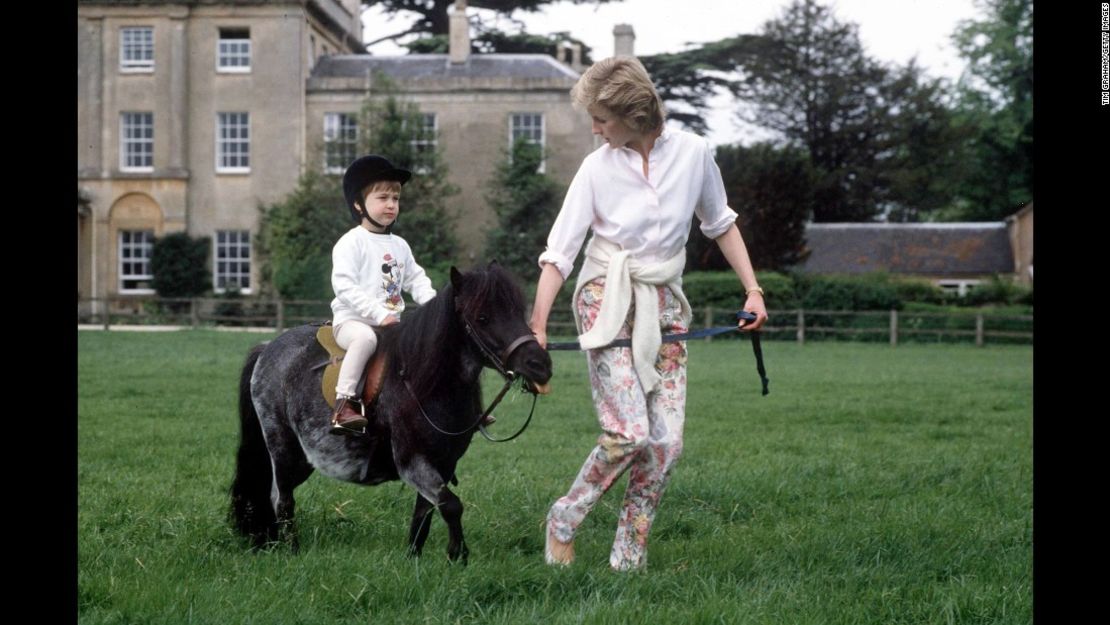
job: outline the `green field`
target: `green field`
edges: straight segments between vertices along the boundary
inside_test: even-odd
[[[463,568],[445,560],[446,527],[437,517],[422,559],[406,558],[404,545],[414,493],[398,482],[367,488],[315,476],[297,490],[301,551],[250,552],[225,521],[237,439],[236,393],[239,370],[248,347],[269,335],[209,331],[155,332],[79,332],[78,605],[80,623],[750,623],[823,625],[869,623],[1032,623],[1032,347],[1024,346],[905,345],[767,342],[764,346],[772,393],[762,398],[749,346],[736,342],[692,343],[685,448],[655,523],[647,572],[621,575],[608,570],[608,556],[623,482],[607,495],[579,530],[576,564],[564,570],[543,565],[543,522],[548,506],[567,489],[597,435],[582,354],[555,353],[554,395],[542,398],[530,429],[515,442],[494,445],[477,438],[458,471],[471,564]],[[522,402],[498,410],[500,433],[508,434],[526,413]]]

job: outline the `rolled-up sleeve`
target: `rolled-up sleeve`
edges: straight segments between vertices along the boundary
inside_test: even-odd
[[[539,257],[538,262],[541,267],[546,263],[555,264],[565,281],[573,270],[573,264],[594,217],[594,197],[588,161],[582,165],[569,186],[562,206],[548,236],[546,249]]]
[[[711,239],[715,239],[724,234],[736,220],[739,215],[729,207],[721,173],[719,168],[713,156],[713,152],[707,142],[704,145],[703,168],[703,184],[700,197],[694,211],[701,221],[700,228],[705,236]]]

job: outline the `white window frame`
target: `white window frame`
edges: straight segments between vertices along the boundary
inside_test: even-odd
[[[215,153],[215,167],[217,173],[226,174],[245,174],[250,173],[250,113],[241,111],[217,112],[215,139],[216,148]],[[225,157],[238,159],[245,158],[248,165],[224,165]],[[233,145],[245,147],[245,151],[233,154],[230,150],[225,153],[225,149]],[[225,116],[245,116],[245,125],[237,117],[233,123],[225,119]],[[233,131],[241,131],[244,136],[224,137],[224,134],[231,134]]]
[[[119,72],[124,73],[153,73],[155,68],[154,55],[154,28],[150,26],[124,26],[119,29]],[[150,59],[127,59],[127,50],[130,45],[137,46],[142,46],[141,52],[149,51]],[[137,33],[142,31],[149,33],[149,49],[146,42],[125,41],[130,38],[126,33]]]
[[[536,128],[530,124],[526,126],[518,126],[517,121],[524,116],[535,117],[539,118],[539,142],[529,135],[528,140],[534,144],[538,144],[541,150],[545,150],[546,132],[546,122],[545,115],[541,112],[514,112],[509,114],[509,119],[508,148],[511,156],[512,147],[518,133],[531,132]],[[546,155],[541,160],[537,173],[545,173],[546,163]]]
[[[982,284],[982,280],[976,279],[947,279],[937,281],[937,286],[947,292],[955,291],[958,297],[966,297],[970,291]]]
[[[250,73],[251,71],[253,49],[248,28],[229,28],[225,30],[247,30],[247,38],[224,37],[224,28],[218,32],[216,54],[216,72],[221,73]],[[247,65],[224,65],[225,61],[241,58],[245,55]],[[241,50],[229,51],[225,49],[225,43],[232,47],[245,46],[245,52]]]
[[[151,253],[153,245],[154,237],[152,228],[143,230],[119,230],[117,237],[117,273],[119,294],[152,294],[156,291],[152,288],[125,288],[125,282],[135,280],[150,282],[154,278],[150,266]],[[131,273],[133,266],[125,274],[125,265],[134,266],[136,258],[140,259],[137,263],[146,265],[147,273]],[[131,238],[137,234],[144,235],[142,241],[124,241],[125,238]],[[129,252],[125,256],[125,249]],[[140,251],[140,255],[133,254]]]
[[[252,294],[251,277],[252,255],[252,244],[250,230],[217,230],[213,247],[213,291],[217,293],[223,293],[227,291],[227,280],[236,279],[238,286],[242,284],[241,279],[245,276],[248,287],[239,286],[239,292],[243,294]],[[225,266],[221,272],[220,263],[233,263],[239,266],[236,271],[231,271]],[[242,271],[242,266],[245,262],[247,271]],[[225,282],[224,286],[220,286],[221,277]],[[246,256],[242,255],[245,249]]]
[[[341,174],[345,172],[346,168],[358,155],[359,126],[357,113],[349,112],[326,112],[324,116],[324,172],[331,174]],[[333,165],[332,156],[344,157],[342,165]],[[343,137],[339,132],[345,129],[353,129],[353,136]],[[341,123],[345,119],[349,122],[346,127]]]
[[[426,151],[424,148],[430,148],[430,151],[434,151],[438,145],[438,117],[437,113],[420,112],[420,126],[412,134],[413,138],[409,142],[414,155],[414,159],[418,163],[415,168],[415,173],[420,174],[425,174],[429,173],[427,166],[419,163],[420,159],[417,155]],[[430,127],[426,122],[430,119],[431,121]]]
[[[120,171],[126,172],[145,173],[153,172],[153,157],[154,139],[153,112],[141,111],[126,111],[120,113],[119,124],[119,163]],[[142,156],[141,146],[149,146],[149,165],[133,165],[129,163],[129,156]],[[129,132],[133,135],[144,130],[148,131],[150,137],[142,137],[128,136]],[[146,116],[150,123],[135,123],[135,116]],[[130,151],[134,148],[140,148],[135,152]]]

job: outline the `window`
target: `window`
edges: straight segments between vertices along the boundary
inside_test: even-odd
[[[325,113],[324,124],[325,156],[324,168],[327,173],[342,174],[346,168],[357,157],[358,141],[358,124],[356,115],[347,113]]]
[[[234,29],[222,28],[219,32],[217,55],[217,71],[228,73],[245,73],[251,70],[251,45],[249,29]]]
[[[153,27],[128,27],[120,29],[120,71],[125,72],[152,72],[154,68],[153,41]]]
[[[216,172],[221,173],[250,173],[250,146],[249,113],[243,112],[218,113],[217,136],[217,155]]]
[[[543,148],[544,144],[544,130],[543,115],[539,113],[515,113],[510,116],[510,126],[509,145],[510,149],[518,137],[523,138]],[[538,172],[543,173],[545,169],[545,160],[541,160]]]
[[[413,131],[410,143],[413,149],[416,174],[425,174],[429,172],[428,160],[434,154],[437,144],[437,118],[435,113],[420,113],[417,118],[417,126]]]
[[[120,129],[120,167],[121,171],[140,172],[153,172],[153,114],[149,112],[122,112],[121,116]]]
[[[964,297],[972,290],[981,284],[981,280],[975,279],[966,279],[962,280],[940,280],[936,284],[947,293],[953,293],[960,297]]]
[[[250,235],[248,230],[233,230],[229,231],[217,231],[215,251],[214,291],[223,292],[230,288],[246,292],[250,292]]]
[[[150,265],[151,252],[153,244],[153,231],[147,230],[134,231],[122,230],[119,234],[119,292],[124,293],[153,293],[150,283],[152,276]]]

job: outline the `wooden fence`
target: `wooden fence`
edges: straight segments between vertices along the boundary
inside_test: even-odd
[[[991,343],[1031,343],[1033,336],[1033,316],[991,314],[973,310],[949,313],[895,311],[771,310],[770,321],[763,329],[765,339],[792,340],[801,343],[811,340],[858,340],[896,344],[900,342],[947,341],[972,342],[979,346]],[[217,326],[264,327],[280,331],[303,323],[324,321],[331,318],[330,304],[326,301],[241,298],[97,298],[78,300],[78,323],[103,327],[135,325],[165,325],[197,328]],[[732,311],[704,307],[695,310],[691,330],[732,324]],[[570,314],[553,311],[549,324],[549,336],[574,336],[574,324]]]

